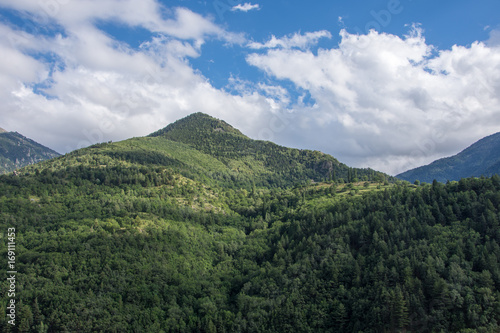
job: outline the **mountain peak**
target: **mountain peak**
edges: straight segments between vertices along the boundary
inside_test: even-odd
[[[187,143],[189,143],[197,138],[203,138],[209,135],[229,134],[235,136],[248,138],[245,135],[224,121],[200,112],[197,113],[194,113],[176,121],[161,129],[149,135],[151,137],[157,137],[162,136],[172,140]]]
[[[0,127],[0,133],[6,133],[9,131],[7,131]]]

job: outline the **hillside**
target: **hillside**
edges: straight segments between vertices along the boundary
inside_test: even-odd
[[[435,179],[440,182],[444,182],[469,177],[478,177],[483,176],[490,177],[495,174],[500,174],[500,133],[496,133],[480,140],[456,155],[450,157],[437,160],[428,165],[416,168],[402,173],[395,177],[412,182],[416,180],[423,182],[431,182]]]
[[[252,140],[225,122],[201,113],[196,113],[177,121],[150,135],[150,137],[163,138],[186,144],[195,149],[216,158],[237,174],[236,178],[254,182],[261,185],[276,187],[288,186],[309,181],[336,180],[342,180],[346,182],[357,180],[383,180],[390,177],[382,173],[369,169],[357,169],[351,168],[329,155],[316,151],[294,149],[283,147],[267,141]]]
[[[375,172],[377,179],[354,182],[359,176],[369,178],[372,173],[336,164],[336,170],[347,178],[322,181],[324,168],[313,167],[336,159],[318,152],[300,151],[250,139],[224,123],[202,114],[172,124],[152,136],[96,145],[24,168],[16,174],[0,175],[0,223],[6,245],[8,228],[15,228],[16,326],[12,332],[443,332],[496,332],[500,330],[500,178],[464,179],[459,182],[421,186],[386,181]],[[11,302],[5,287],[0,297],[0,330],[9,331],[6,303]],[[216,146],[229,147],[242,144],[242,153],[211,149]],[[3,245],[0,255],[7,258],[7,247]],[[5,269],[0,271],[2,281],[8,277]],[[292,176],[285,170],[296,170]]]
[[[8,132],[0,128],[0,174],[11,172],[22,167],[59,156],[60,154],[28,138],[27,138],[16,132]]]
[[[225,122],[200,113],[196,113],[173,123],[161,130],[146,137],[134,138],[118,142],[96,144],[90,147],[67,154],[62,158],[42,164],[36,168],[42,170],[48,168],[53,171],[84,163],[89,163],[106,166],[113,165],[129,165],[165,167],[191,179],[208,184],[236,189],[243,188],[250,190],[254,187],[279,188],[308,184],[312,182],[333,181],[340,183],[363,181],[394,181],[391,176],[369,169],[350,168],[329,155],[316,151],[293,149],[280,146],[271,142],[252,140]]]

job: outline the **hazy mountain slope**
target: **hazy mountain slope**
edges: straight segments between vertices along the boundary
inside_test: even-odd
[[[59,156],[60,154],[28,138],[27,138],[16,132],[8,132],[0,128],[0,174],[10,172],[22,167]]]
[[[482,175],[487,176],[491,176],[495,174],[500,174],[500,133],[496,133],[480,140],[475,143],[456,155],[446,158],[440,159],[428,165],[416,168],[402,173],[395,177],[412,182],[416,180],[423,182],[431,182],[435,179],[440,182],[444,182],[473,176],[478,177]]]

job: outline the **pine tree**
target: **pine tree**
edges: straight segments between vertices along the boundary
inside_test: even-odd
[[[19,322],[18,332],[27,333],[31,332],[31,327],[33,320],[33,315],[30,309],[27,305],[24,305],[20,307],[21,309],[19,313],[20,323]]]
[[[402,292],[399,286],[397,286],[394,292],[393,301],[392,303],[394,324],[396,329],[402,329],[409,324],[408,309],[407,305]]]
[[[335,325],[338,330],[338,331],[342,331],[344,328],[348,318],[347,317],[347,311],[343,303],[336,299],[333,302],[333,314]]]

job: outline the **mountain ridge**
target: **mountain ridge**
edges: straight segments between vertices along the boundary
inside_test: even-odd
[[[371,169],[351,168],[340,162],[333,156],[317,151],[284,147],[269,141],[253,140],[226,122],[203,113],[198,112],[178,120],[151,134],[147,137],[162,137],[189,145],[202,152],[214,156],[227,165],[234,165],[235,160],[245,159],[246,165],[254,163],[276,171],[282,174],[293,175],[300,168],[312,171],[307,174],[311,180],[318,181],[330,179],[337,179],[352,180],[356,178],[367,180],[391,177]],[[273,159],[266,158],[271,155],[277,158]],[[350,172],[349,169],[355,170]]]
[[[440,182],[452,181],[453,180],[457,181],[463,178],[471,177],[490,176],[500,173],[500,154],[496,153],[500,151],[500,132],[487,136],[477,141],[455,155],[437,160],[427,165],[415,168],[396,175],[397,178],[412,182],[416,180],[423,182],[432,182],[434,179]]]
[[[0,132],[0,174],[11,172],[22,167],[60,156],[60,154],[49,148],[40,144],[33,140],[24,136],[17,132],[8,132],[4,130],[4,132]]]
[[[283,147],[271,142],[251,139],[227,123],[202,113],[196,113],[178,120],[147,136],[129,139],[118,142],[102,143],[69,153],[62,160],[46,163],[41,168],[59,168],[66,164],[76,164],[79,158],[86,155],[100,165],[130,163],[144,166],[167,167],[190,178],[213,184],[217,184],[236,188],[241,187],[249,189],[253,186],[285,187],[328,180],[346,182],[371,180],[382,182],[392,177],[371,169],[362,169],[352,168],[340,162],[332,156],[317,151],[305,150]]]

